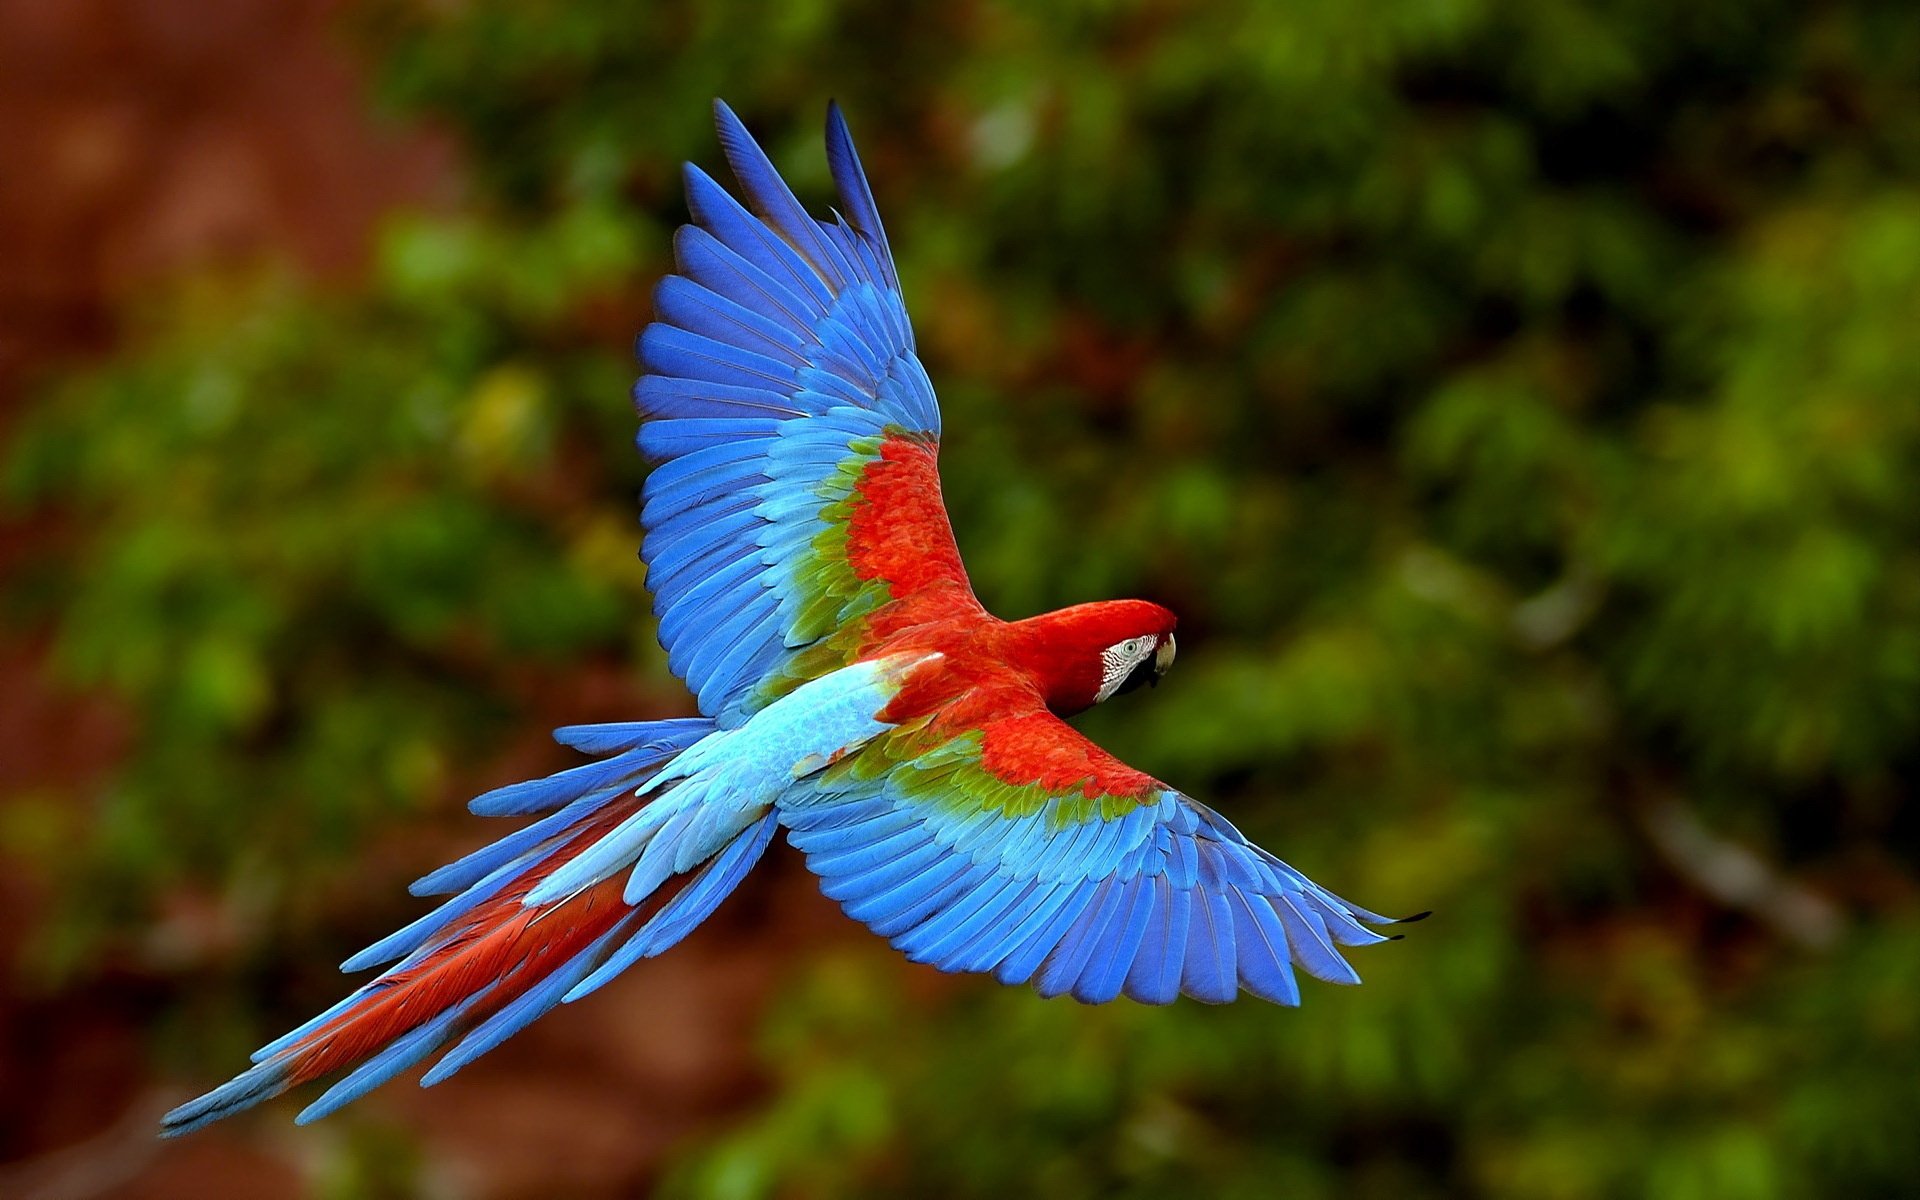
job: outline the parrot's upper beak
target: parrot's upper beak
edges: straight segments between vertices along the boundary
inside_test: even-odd
[[[1176,655],[1176,645],[1174,635],[1169,633],[1155,650],[1153,662],[1153,671],[1150,681],[1150,686],[1157,686],[1158,679],[1168,671],[1173,663]]]

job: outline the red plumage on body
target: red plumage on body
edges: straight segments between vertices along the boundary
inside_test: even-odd
[[[1067,716],[1093,706],[1101,688],[1101,651],[1132,637],[1169,638],[1178,622],[1172,611],[1143,600],[1116,600],[1084,604],[1009,623],[985,611],[971,590],[941,495],[934,441],[896,434],[883,443],[856,483],[848,524],[847,559],[859,578],[884,582],[892,600],[870,614],[856,660],[872,660],[896,653],[937,651],[946,657],[939,667],[920,674],[881,716],[893,723],[933,716],[928,733],[945,738],[980,731],[986,770],[1008,783],[1083,788],[1086,794],[1145,796],[1162,785],[1087,742],[1062,742],[1049,712]]]
[[[1169,638],[1177,618],[1163,607],[1136,599],[1084,604],[1010,623],[983,612],[932,620],[879,641],[865,658],[905,652],[939,651],[945,658],[937,666],[916,674],[880,717],[901,724],[928,717],[928,732],[942,740],[977,731],[983,736],[983,767],[1006,783],[1080,789],[1087,795],[1145,796],[1163,786],[1084,739],[1062,741],[1058,716],[1081,711],[1095,703],[1100,684],[1101,651],[1133,637]]]

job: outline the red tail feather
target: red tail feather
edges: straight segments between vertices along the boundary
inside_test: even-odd
[[[368,996],[288,1049],[284,1055],[291,1071],[290,1084],[302,1083],[348,1069],[492,984],[498,985],[463,1016],[462,1023],[470,1027],[512,1002],[634,912],[623,900],[624,877],[616,876],[552,904],[526,908],[521,902],[531,889],[631,815],[636,804],[615,804],[582,825],[565,846],[518,878],[494,898],[459,919],[448,937],[418,962],[376,980]]]

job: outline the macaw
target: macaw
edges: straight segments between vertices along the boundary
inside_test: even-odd
[[[540,818],[412,884],[414,895],[451,897],[431,912],[345,961],[344,971],[390,966],[330,1009],[255,1053],[252,1069],[163,1117],[163,1133],[181,1135],[320,1077],[348,1072],[297,1118],[322,1118],[452,1042],[421,1083],[436,1084],[561,1002],[584,998],[637,961],[675,946],[732,892],[782,828],[832,899],[914,961],[1091,1002],[1232,1001],[1241,989],[1284,1006],[1300,1003],[1294,967],[1327,982],[1360,981],[1338,948],[1388,940],[1369,927],[1395,923],[1332,894],[1241,835],[1222,815],[1101,750],[1062,719],[1160,678],[1175,660],[1175,614],[1142,599],[1088,603],[1009,623],[986,612],[971,590],[943,505],[936,465],[940,419],[872,192],[838,107],[828,107],[826,150],[841,209],[830,222],[810,218],[732,110],[716,101],[718,135],[745,204],[689,163],[684,180],[692,220],[674,236],[677,270],[658,285],[655,319],[639,337],[638,448],[653,464],[643,490],[644,557],[668,664],[696,696],[699,717],[558,728],[557,741],[601,760],[485,793],[469,804],[474,814]]]

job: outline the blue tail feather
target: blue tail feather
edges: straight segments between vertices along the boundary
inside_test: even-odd
[[[654,746],[666,752],[683,749],[711,731],[712,723],[708,718],[698,717],[635,722],[569,725],[556,728],[552,735],[558,743],[587,754],[610,754]]]
[[[778,823],[777,814],[770,813],[736,837],[695,874],[693,880],[653,915],[648,922],[589,976],[573,985],[563,998],[570,1003],[592,993],[640,959],[658,954],[679,942],[718,907],[762,856]]]
[[[499,978],[481,978],[466,992],[457,975],[434,975],[437,955],[506,926],[468,927],[469,915],[535,870],[569,840],[580,821],[593,817],[611,798],[716,730],[713,721],[703,718],[563,727],[554,734],[562,742],[613,758],[489,794],[510,799],[503,810],[533,803],[560,808],[421,881],[429,886],[446,885],[459,894],[348,960],[349,970],[401,958],[400,963],[311,1020],[256,1052],[252,1069],[172,1111],[162,1120],[165,1137],[186,1133],[265,1101],[312,1074],[308,1054],[338,1044],[323,1032],[377,1001],[387,1004],[380,1021],[395,1020],[414,1001],[404,998],[394,1007],[395,988],[422,987],[422,1002],[449,1005],[441,1012],[416,1011],[420,1023],[400,1033],[349,1070],[297,1118],[303,1123],[325,1116],[392,1078],[458,1037],[456,1044],[422,1082],[443,1080],[557,1004],[595,989],[628,963],[676,944],[711,913],[760,858],[779,819],[770,812],[727,841],[701,865],[697,847],[659,847],[647,864],[693,872],[687,884],[634,932],[642,911],[636,908],[580,950],[553,957],[526,991],[481,1020],[474,1010],[523,967],[509,966]],[[684,827],[693,843],[710,836],[694,807],[658,835],[671,836]],[[609,961],[608,949],[619,945],[618,961]]]
[[[431,1086],[444,1080],[507,1039],[559,1003],[562,996],[594,966],[610,941],[626,931],[624,922],[599,938],[540,982],[474,1028],[421,1078],[421,1087]]]
[[[255,1066],[219,1087],[164,1114],[161,1123],[161,1136],[171,1138],[191,1132],[278,1095],[287,1088],[288,1071],[282,1063],[265,1062]]]
[[[304,1125],[322,1118],[357,1099],[424,1058],[443,1042],[459,1018],[497,985],[489,984],[450,1009],[399,1038],[344,1077],[295,1118],[297,1124]]]

